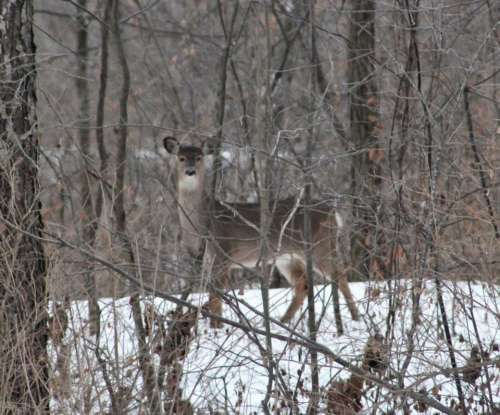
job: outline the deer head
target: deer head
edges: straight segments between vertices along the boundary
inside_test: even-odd
[[[179,192],[200,192],[204,191],[205,169],[205,157],[213,154],[213,148],[209,143],[205,142],[200,146],[180,144],[176,138],[168,136],[164,138],[164,146],[167,152],[176,156],[177,178],[177,187]]]

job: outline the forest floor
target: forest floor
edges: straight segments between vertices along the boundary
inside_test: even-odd
[[[410,281],[393,281],[390,285],[386,282],[350,284],[363,317],[358,321],[352,321],[341,296],[341,308],[345,334],[337,336],[329,285],[316,287],[316,319],[318,323],[318,342],[343,359],[360,368],[364,347],[370,335],[382,334],[389,345],[388,367],[382,375],[384,383],[423,393],[449,407],[458,407],[457,383],[452,375],[449,353],[434,283],[428,280],[421,291],[420,310],[412,337],[412,294]],[[268,359],[265,354],[266,338],[227,324],[221,329],[211,329],[207,320],[199,318],[196,324],[187,354],[181,363],[183,375],[178,385],[182,390],[182,398],[189,401],[197,414],[222,413],[263,414],[262,403],[268,390]],[[484,283],[475,283],[442,281],[443,293],[458,368],[464,368],[470,356],[472,347],[481,344],[483,368],[472,382],[469,373],[458,370],[466,404],[471,414],[485,414],[500,406],[500,288]],[[88,315],[86,302],[73,302],[69,310],[69,327],[62,343],[51,347],[50,356],[53,363],[53,388],[56,392],[51,406],[55,413],[101,413],[109,411],[109,397],[95,353],[95,341],[88,334]],[[108,375],[115,389],[126,395],[124,413],[140,413],[145,401],[138,361],[138,350],[129,298],[100,300],[102,333],[100,341],[101,355],[107,363]],[[305,413],[311,390],[310,354],[307,348],[294,342],[273,338],[272,343],[272,359],[275,377],[270,387],[269,404],[272,413]],[[232,293],[232,306],[224,305],[224,317],[263,331],[262,298],[260,289],[248,289]],[[364,385],[362,393],[362,414],[403,414],[402,397],[368,380]],[[329,357],[319,353],[320,413],[326,413],[326,393],[333,382],[348,378],[350,373]],[[277,319],[283,314],[291,297],[291,289],[275,289],[270,291],[270,314]],[[168,320],[173,304],[156,298],[144,297],[143,307]],[[412,413],[434,414],[438,411],[407,398],[406,402]],[[291,322],[297,332],[307,336],[307,310],[303,306],[303,318]],[[159,337],[158,325],[151,323],[149,340],[154,350]],[[290,330],[271,322],[271,333],[290,337]],[[389,298],[397,305],[393,323],[388,325]],[[188,299],[195,305],[202,305],[206,300],[205,295],[197,294]],[[62,346],[68,358],[61,363]],[[160,358],[154,353],[154,363],[158,368]]]

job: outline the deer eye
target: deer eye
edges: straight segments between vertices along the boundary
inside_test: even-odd
[[[180,156],[179,159],[180,162],[185,162],[185,157],[184,156]]]

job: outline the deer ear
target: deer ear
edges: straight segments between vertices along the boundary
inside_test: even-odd
[[[168,153],[173,154],[177,154],[177,153],[179,149],[179,144],[176,138],[169,136],[168,136],[163,139],[163,143],[165,148]]]
[[[207,140],[208,141],[203,142],[202,149],[203,154],[206,155],[210,155],[214,154],[215,150],[215,146]]]

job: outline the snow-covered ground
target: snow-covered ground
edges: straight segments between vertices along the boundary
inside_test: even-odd
[[[379,332],[390,344],[389,367],[382,376],[384,382],[396,386],[404,378],[404,388],[424,393],[450,408],[457,402],[456,386],[449,370],[450,360],[433,282],[429,280],[422,291],[421,312],[413,339],[413,351],[407,370],[402,376],[401,370],[409,354],[412,319],[411,283],[407,280],[391,283],[392,297],[398,304],[393,329],[388,332],[389,288],[387,283],[356,283],[350,285],[364,318],[359,321],[351,321],[346,305],[341,303],[345,335],[337,336],[333,314],[330,286],[317,286],[315,303],[318,323],[318,342],[352,364],[360,366],[364,346],[369,336]],[[246,333],[239,328],[228,325],[218,330],[210,329],[207,320],[199,319],[187,356],[183,362],[182,397],[190,401],[198,414],[221,413],[260,414],[268,385],[268,360],[262,352],[266,346],[265,336]],[[443,281],[443,291],[458,367],[465,366],[472,346],[478,345],[478,335],[483,349],[489,353],[489,363],[474,384],[462,381],[466,403],[473,414],[487,413],[492,401],[500,407],[499,318],[500,314],[499,287],[479,283],[471,283],[472,297],[467,283]],[[52,348],[51,357],[54,364],[54,384],[63,377],[70,391],[52,402],[56,413],[102,413],[109,410],[109,400],[100,369],[95,357],[92,337],[88,335],[86,302],[72,303],[70,314],[70,327],[63,342],[71,352],[69,376],[55,366],[59,347]],[[102,353],[113,383],[121,385],[121,391],[128,395],[125,413],[140,413],[146,397],[141,390],[142,380],[138,367],[137,352],[131,308],[128,299],[101,300],[103,333],[101,339]],[[292,413],[287,402],[291,396],[296,402],[295,409],[304,414],[309,400],[310,382],[309,352],[306,347],[287,341],[272,339],[272,358],[279,375],[273,384],[270,405],[276,413]],[[234,305],[223,308],[225,317],[260,329],[264,329],[263,317],[251,309],[262,310],[261,290],[255,289],[234,293]],[[364,388],[362,414],[402,413],[400,396],[369,382]],[[321,391],[325,392],[332,381],[348,378],[350,373],[321,353],[319,357]],[[270,290],[271,316],[278,318],[283,314],[291,297],[290,289]],[[159,314],[166,316],[173,305],[163,300],[145,297],[143,304],[153,304]],[[307,334],[307,316],[296,318],[293,323],[298,332]],[[412,411],[431,414],[440,413],[435,409],[418,407],[414,401],[407,399]],[[287,329],[271,323],[271,332],[291,336]],[[195,295],[189,300],[197,306],[207,301],[205,295]],[[323,396],[321,406],[324,414],[326,404]]]

